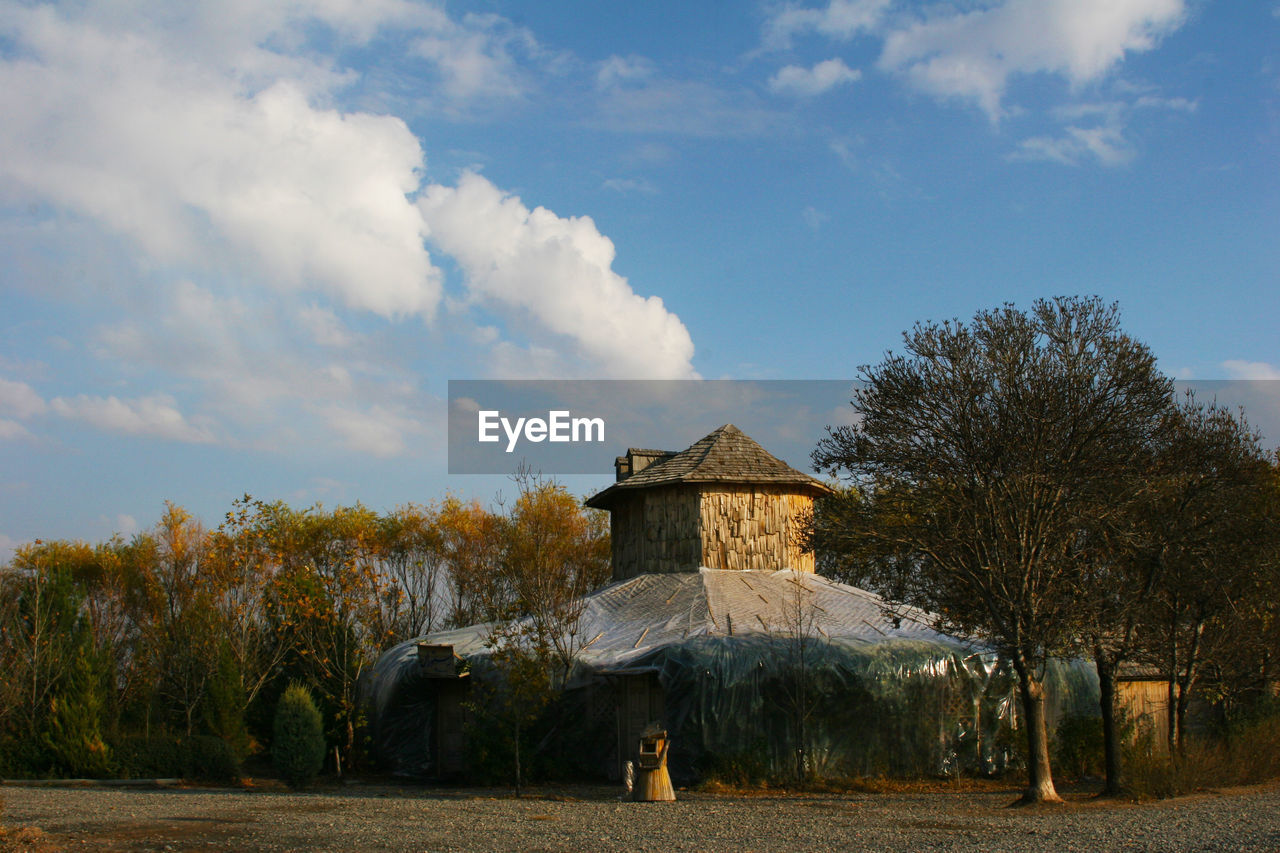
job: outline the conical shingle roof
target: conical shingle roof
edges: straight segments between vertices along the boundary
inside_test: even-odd
[[[818,493],[828,493],[830,488],[815,478],[791,467],[767,451],[758,443],[732,424],[725,424],[682,451],[675,453],[612,485],[589,499],[586,505],[605,510],[623,491],[683,483],[716,483],[792,485]],[[644,451],[650,455],[657,455],[658,451]]]

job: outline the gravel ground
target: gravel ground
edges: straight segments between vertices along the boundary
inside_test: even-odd
[[[508,792],[458,791],[387,786],[350,787],[303,794],[256,790],[77,788],[20,787],[10,783],[0,790],[5,800],[0,850],[287,850],[570,851],[721,851],[728,852],[825,850],[1080,851],[1280,850],[1280,786],[1272,785],[1142,804],[1098,802],[1080,793],[1064,806],[1010,809],[1014,789],[955,790],[942,787],[907,793],[740,797],[682,792],[676,804],[619,803],[615,789],[586,788],[516,800]]]

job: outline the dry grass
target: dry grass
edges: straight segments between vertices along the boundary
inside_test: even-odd
[[[49,851],[62,850],[61,846],[52,842],[38,827],[8,827],[0,825],[0,853],[45,853]]]
[[[1008,780],[1001,780],[963,777],[953,778],[895,778],[879,776],[871,777],[816,779],[803,784],[774,784],[762,783],[747,785],[733,784],[720,779],[708,779],[698,784],[694,790],[701,793],[730,797],[776,796],[819,794],[922,794],[927,793],[1008,791],[1011,787]]]
[[[1126,790],[1138,798],[1165,798],[1228,787],[1245,786],[1280,778],[1280,717],[1272,716],[1235,730],[1225,741],[1189,742],[1183,750],[1171,756],[1162,754],[1148,747],[1134,749],[1127,758],[1124,778]]]

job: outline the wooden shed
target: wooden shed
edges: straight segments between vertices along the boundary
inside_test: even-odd
[[[815,497],[832,491],[827,485],[778,459],[732,424],[725,424],[681,452],[632,448],[615,460],[616,482],[589,499],[586,505],[611,512],[613,580],[624,580],[645,573],[693,572],[702,567],[714,569],[776,571],[784,568],[813,573],[815,558],[800,547],[799,538]]]

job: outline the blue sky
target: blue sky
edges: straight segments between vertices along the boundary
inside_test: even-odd
[[[501,480],[446,476],[444,395],[448,378],[846,378],[895,347],[910,324],[1058,294],[1096,294],[1120,302],[1127,330],[1152,346],[1167,373],[1189,379],[1280,378],[1280,3],[1185,0],[836,0],[813,3],[433,3],[339,0],[283,3],[0,3],[0,556],[34,536],[100,538],[150,525],[169,498],[215,525],[237,495],[388,507],[453,492],[488,498]],[[581,492],[606,483],[611,455],[598,477],[569,480]]]

